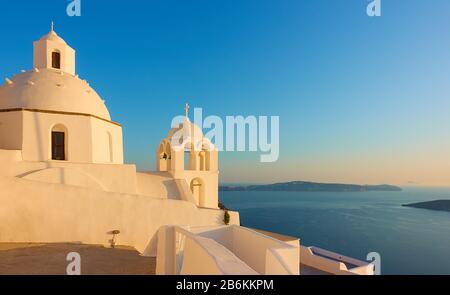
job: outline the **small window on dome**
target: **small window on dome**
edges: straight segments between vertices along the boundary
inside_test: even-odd
[[[61,56],[59,52],[52,52],[52,67],[56,69],[60,69],[61,67]]]

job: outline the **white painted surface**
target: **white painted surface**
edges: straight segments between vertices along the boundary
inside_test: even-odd
[[[290,244],[282,242],[244,227],[233,225],[229,226],[183,227],[166,227],[162,228],[158,245],[157,263],[162,263],[158,269],[159,274],[249,274],[248,269],[257,274],[292,275],[299,275],[299,247],[295,247]]]
[[[103,101],[93,88],[85,81],[77,77],[55,69],[40,69],[39,72],[33,71],[29,71],[13,76],[11,79],[13,83],[11,85],[5,84],[0,88],[0,109],[13,109],[20,108],[41,110],[90,114],[101,118],[110,121],[111,117]]]
[[[109,245],[110,231],[118,229],[121,233],[117,237],[117,244],[135,247],[140,252],[153,253],[156,246],[156,233],[160,227],[169,224],[209,225],[220,224],[223,219],[223,210],[200,210],[194,204],[179,200],[159,199],[136,195],[106,192],[97,190],[66,185],[46,183],[10,177],[0,177],[0,242],[52,243],[61,242],[80,242],[88,244],[96,244]]]
[[[374,270],[373,265],[368,262],[362,261],[349,257],[345,256],[329,251],[315,247],[306,247],[302,246],[300,249],[301,263],[305,265],[330,274],[339,275],[374,275]]]

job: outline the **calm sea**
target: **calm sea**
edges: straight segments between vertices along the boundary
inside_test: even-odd
[[[437,189],[411,188],[398,192],[317,193],[291,192],[221,192],[221,201],[230,209],[239,211],[242,225],[299,237],[302,245],[315,246],[364,260],[369,252],[378,252],[381,256],[381,274],[450,274],[450,212],[444,212],[402,207],[401,204],[438,199],[450,199],[450,189]]]

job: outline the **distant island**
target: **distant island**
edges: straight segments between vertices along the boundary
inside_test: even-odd
[[[221,191],[282,191],[305,192],[354,192],[377,191],[401,191],[401,188],[396,186],[383,184],[384,185],[363,185],[349,184],[327,183],[320,183],[300,181],[292,181],[292,182],[269,184],[265,185],[248,185],[226,186],[220,186],[219,189]]]
[[[432,200],[434,201],[418,202],[419,203],[405,204],[401,206],[418,208],[433,210],[450,212],[450,200]]]

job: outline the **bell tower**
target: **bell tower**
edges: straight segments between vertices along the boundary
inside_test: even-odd
[[[75,50],[70,47],[62,38],[58,36],[54,30],[54,25],[52,21],[50,32],[39,40],[33,43],[34,47],[34,68],[41,69],[54,69],[63,71],[72,75],[75,75]]]
[[[178,117],[181,122],[172,127],[167,136],[162,140],[156,153],[156,157],[157,171],[169,173],[175,180],[179,185],[181,199],[194,203],[197,207],[218,209],[218,188],[219,184],[218,155],[218,150],[209,139],[204,136],[201,128],[189,120],[189,105],[185,104],[185,117]]]

